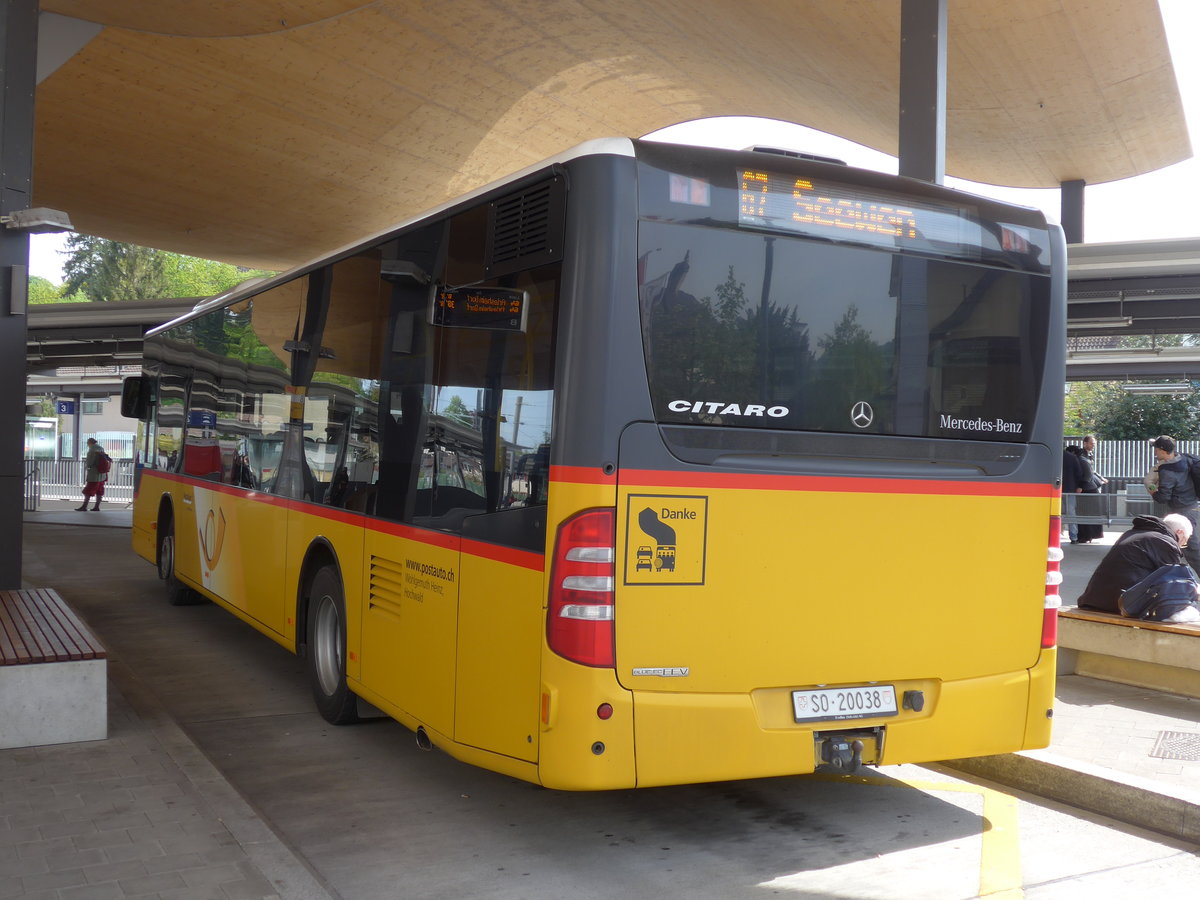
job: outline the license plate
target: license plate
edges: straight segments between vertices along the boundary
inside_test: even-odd
[[[897,709],[894,686],[890,685],[873,685],[869,686],[804,690],[792,692],[795,722],[857,719],[896,715]]]

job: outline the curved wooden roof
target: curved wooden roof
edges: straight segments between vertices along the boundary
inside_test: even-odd
[[[754,115],[798,122],[895,154],[898,116],[899,0],[654,0],[449,0],[433,3],[404,0],[209,0],[42,0],[42,10],[103,25],[98,34],[38,87],[34,184],[36,205],[65,209],[80,231],[237,263],[283,268],[336,247],[589,138],[646,133],[677,122],[717,115]],[[1156,0],[955,0],[950,5],[947,173],[985,183],[1047,187],[1071,179],[1104,182],[1150,171],[1189,157],[1191,151]]]

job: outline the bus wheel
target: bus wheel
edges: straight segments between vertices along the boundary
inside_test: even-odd
[[[172,606],[191,605],[201,602],[203,598],[180,582],[175,576],[175,541],[173,519],[167,518],[158,535],[158,575],[165,583],[168,594],[168,601]]]
[[[347,686],[345,675],[346,634],[345,629],[345,607],[340,580],[334,567],[326,566],[317,571],[310,588],[308,610],[306,667],[315,703],[322,717],[331,724],[342,725],[358,721],[356,697]]]

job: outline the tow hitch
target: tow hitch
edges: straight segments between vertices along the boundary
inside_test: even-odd
[[[814,732],[816,771],[840,774],[856,774],[864,763],[877,765],[881,759],[884,734],[884,727],[838,731]]]

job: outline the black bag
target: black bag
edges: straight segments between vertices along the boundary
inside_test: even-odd
[[[1197,595],[1197,576],[1190,566],[1183,564],[1163,565],[1119,595],[1118,606],[1122,616],[1153,621],[1161,621],[1191,605],[1196,605]]]
[[[1199,499],[1200,497],[1200,457],[1189,454],[1180,454],[1186,458],[1188,465],[1188,471],[1192,481],[1193,487]]]

